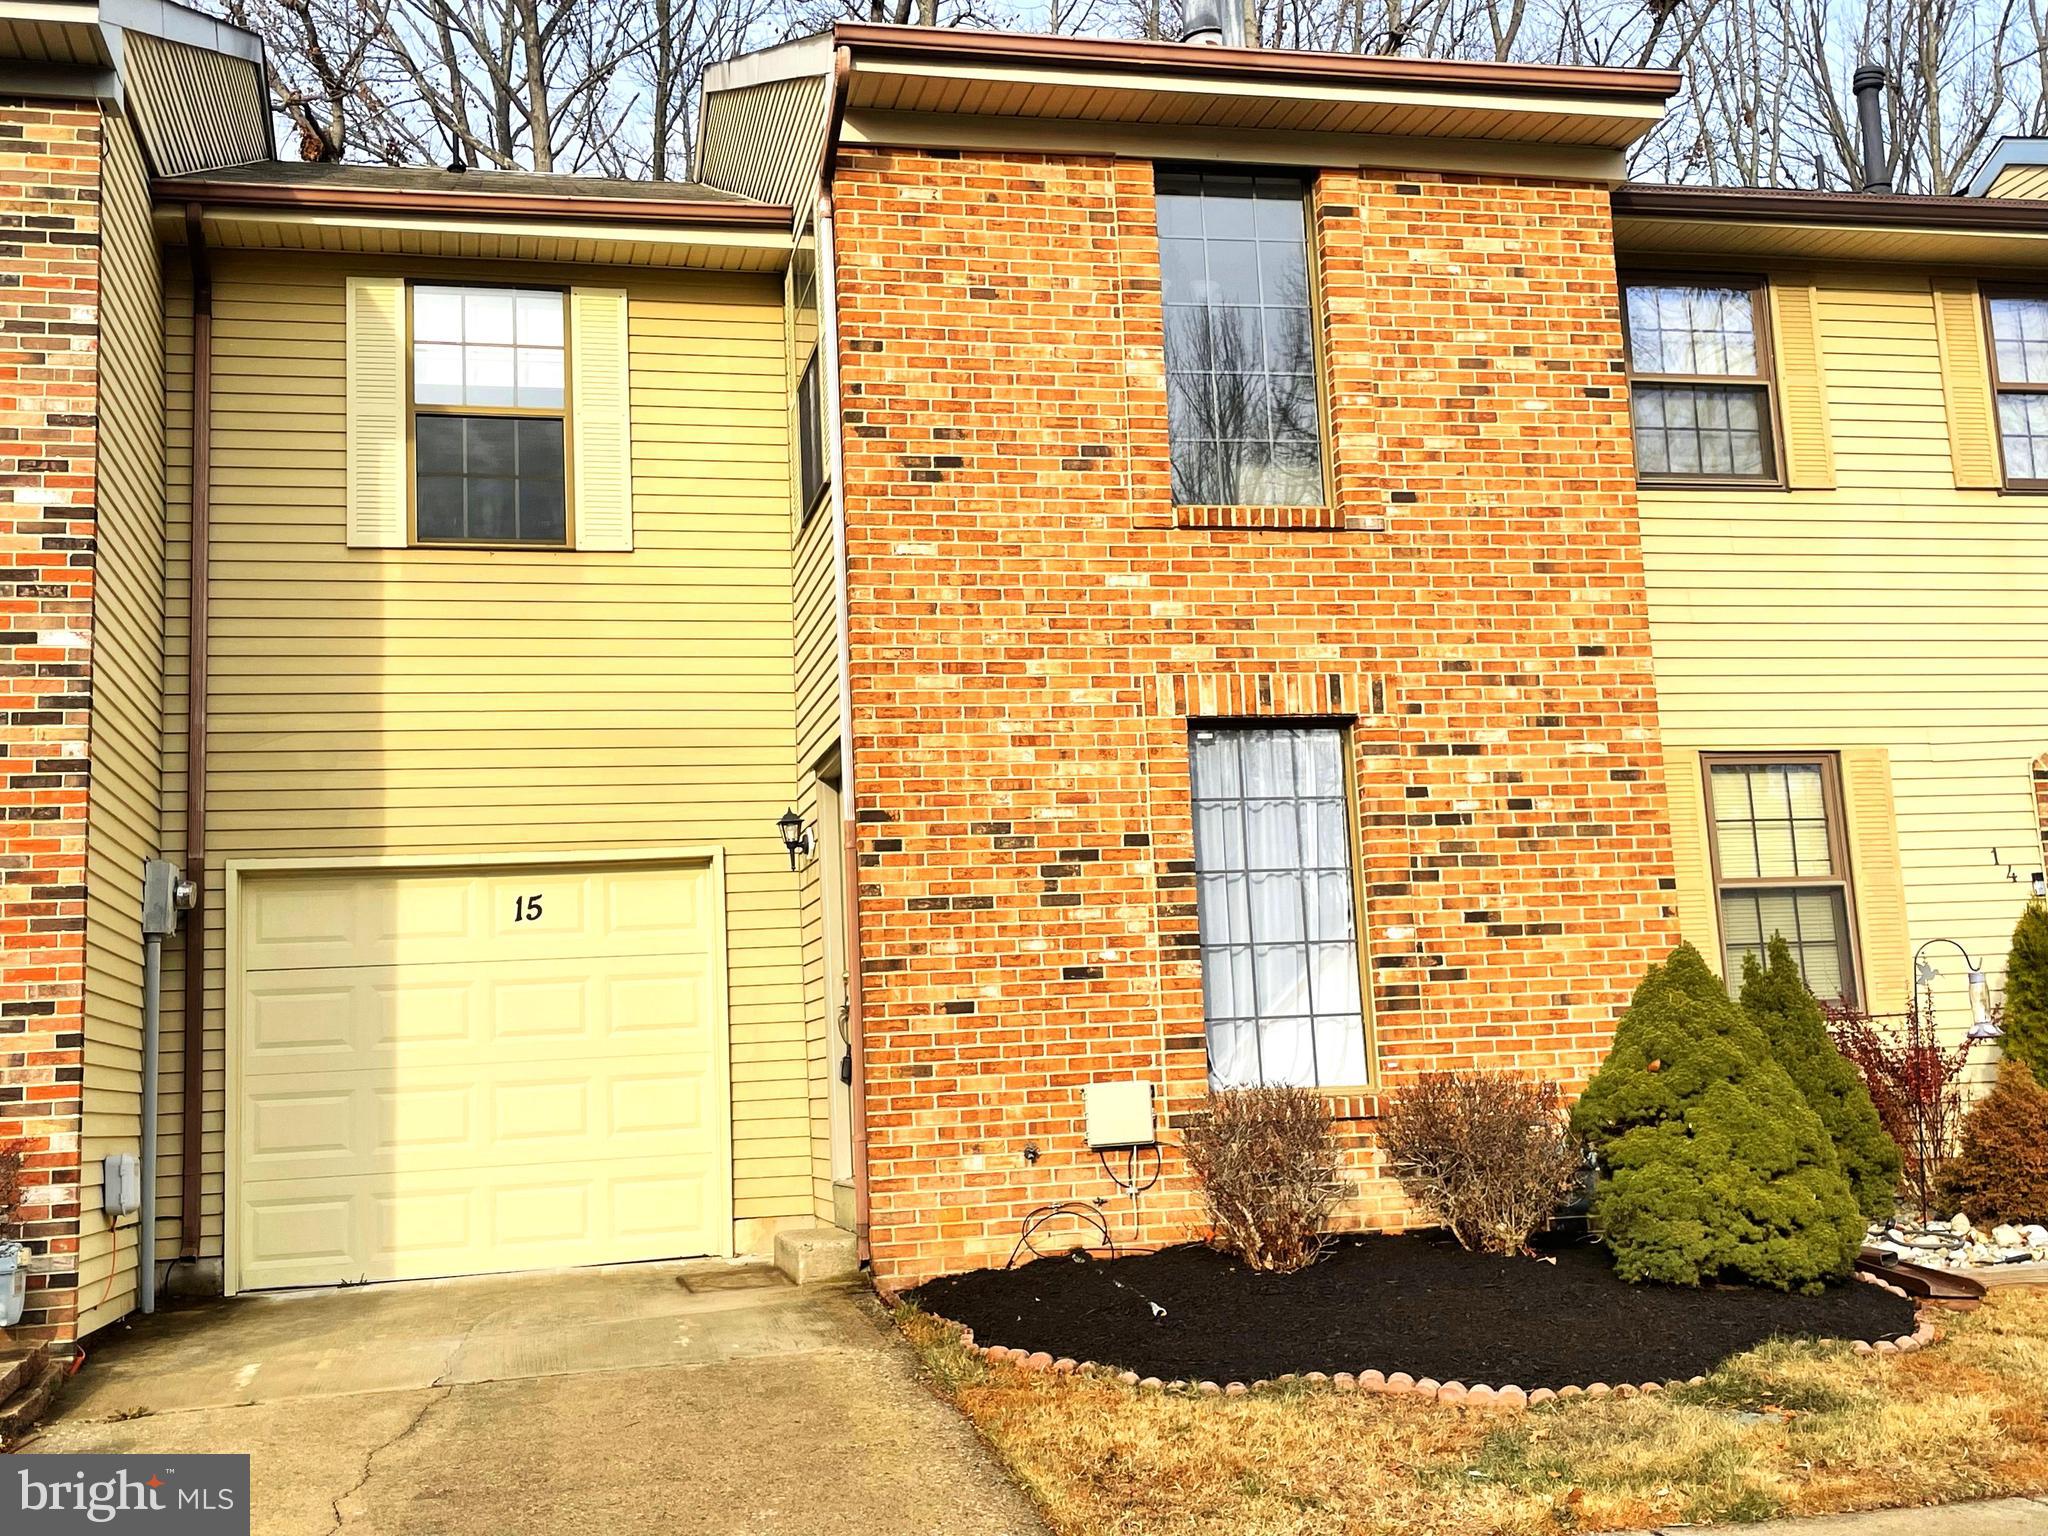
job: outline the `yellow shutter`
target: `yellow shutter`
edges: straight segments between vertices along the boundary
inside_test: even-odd
[[[573,446],[571,468],[576,549],[629,552],[633,546],[628,381],[627,296],[622,290],[573,288],[570,300],[570,343],[572,378],[569,400]]]
[[[1826,489],[1835,486],[1835,467],[1818,328],[1815,290],[1811,280],[1795,278],[1770,283],[1770,295],[1784,445],[1786,482],[1793,489]]]
[[[1666,747],[1664,751],[1668,803],[1676,880],[1675,898],[1681,937],[1694,946],[1718,974],[1723,964],[1707,838],[1707,814],[1704,798],[1700,753],[1694,749]]]
[[[349,277],[346,286],[346,342],[347,544],[359,548],[404,547],[408,541],[406,372],[404,354],[406,288],[402,279],[385,277]]]
[[[1955,485],[1959,488],[1999,489],[2002,484],[2002,466],[1978,288],[1973,279],[1937,276],[1932,285]]]
[[[1902,868],[1898,846],[1890,765],[1886,749],[1879,747],[1844,748],[1840,760],[1865,1005],[1875,1012],[1892,1012],[1904,1006],[1909,985],[1910,946],[1908,940]]]

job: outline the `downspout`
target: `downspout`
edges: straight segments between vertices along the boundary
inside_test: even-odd
[[[213,290],[200,206],[188,203],[185,216],[192,289],[192,363],[187,736],[185,789],[186,873],[196,889],[195,908],[184,924],[180,1237],[180,1258],[197,1259],[200,1250],[204,1083],[207,728],[208,704],[210,489]]]
[[[136,1271],[137,1308],[144,1316],[155,1312],[155,1246],[158,1109],[159,1083],[156,1068],[160,1051],[161,933],[146,932],[144,937],[142,1053]]]
[[[860,882],[856,766],[852,726],[847,538],[832,179],[851,70],[851,49],[842,43],[835,51],[829,102],[818,179],[819,295],[826,398],[830,401],[832,429],[827,436],[835,568],[835,633],[838,719],[840,724],[842,873],[847,975],[847,1030],[851,1073],[849,1129],[858,1260],[871,1264],[869,1177],[867,1149],[859,901]]]

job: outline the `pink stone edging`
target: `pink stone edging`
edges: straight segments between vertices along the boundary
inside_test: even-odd
[[[1124,1370],[996,1345],[978,1345],[971,1330],[954,1323],[965,1345],[992,1363],[1064,1375],[1111,1375],[1124,1385],[1151,1391],[1185,1390],[1202,1397],[1239,1398],[1276,1386],[1305,1383],[1344,1394],[1360,1392],[1420,1397],[1448,1405],[1512,1411],[1575,1399],[1627,1398],[1662,1393],[1670,1387],[1703,1385],[1707,1377],[1699,1374],[1684,1382],[1602,1383],[1528,1389],[1515,1385],[1469,1384],[1376,1371],[1288,1374],[1271,1381],[1217,1383],[1211,1380],[1172,1383]],[[1940,1336],[1933,1315],[1937,1309],[1924,1303],[1917,1308],[1914,1332],[1875,1341],[1851,1341],[1852,1351],[1859,1356],[1909,1354],[1933,1344]],[[1856,1271],[1856,1278],[1911,1300],[1908,1292],[1874,1275]]]

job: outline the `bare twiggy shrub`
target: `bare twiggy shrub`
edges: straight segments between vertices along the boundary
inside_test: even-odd
[[[1468,1250],[1507,1255],[1527,1252],[1529,1238],[1570,1195],[1581,1172],[1582,1158],[1569,1134],[1562,1099],[1556,1085],[1497,1073],[1429,1073],[1397,1094],[1379,1129],[1389,1163],[1411,1203],[1444,1224]]]
[[[24,1219],[25,1188],[23,1175],[24,1151],[22,1142],[0,1143],[0,1245],[14,1240]]]
[[[1260,1087],[1212,1092],[1204,1112],[1182,1131],[1182,1149],[1202,1189],[1210,1217],[1212,1245],[1263,1271],[1290,1272],[1310,1265],[1324,1252],[1330,1218],[1347,1191],[1339,1175],[1340,1157],[1328,1108],[1314,1089],[1288,1087]]]

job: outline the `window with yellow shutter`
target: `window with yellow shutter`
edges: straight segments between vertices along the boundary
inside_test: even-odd
[[[1986,289],[1984,302],[1989,324],[1991,364],[2004,483],[2009,488],[2037,490],[2048,488],[2048,294],[2037,290]]]
[[[1783,484],[1771,370],[1765,286],[1761,278],[1686,278],[1662,274],[1623,281],[1624,325],[1638,475],[1645,484]]]
[[[1773,936],[1784,937],[1811,991],[1818,997],[1855,1002],[1860,995],[1854,930],[1849,848],[1837,760],[1832,754],[1705,756],[1709,841],[1725,972],[1731,991],[1740,984],[1744,959],[1761,956]]]

